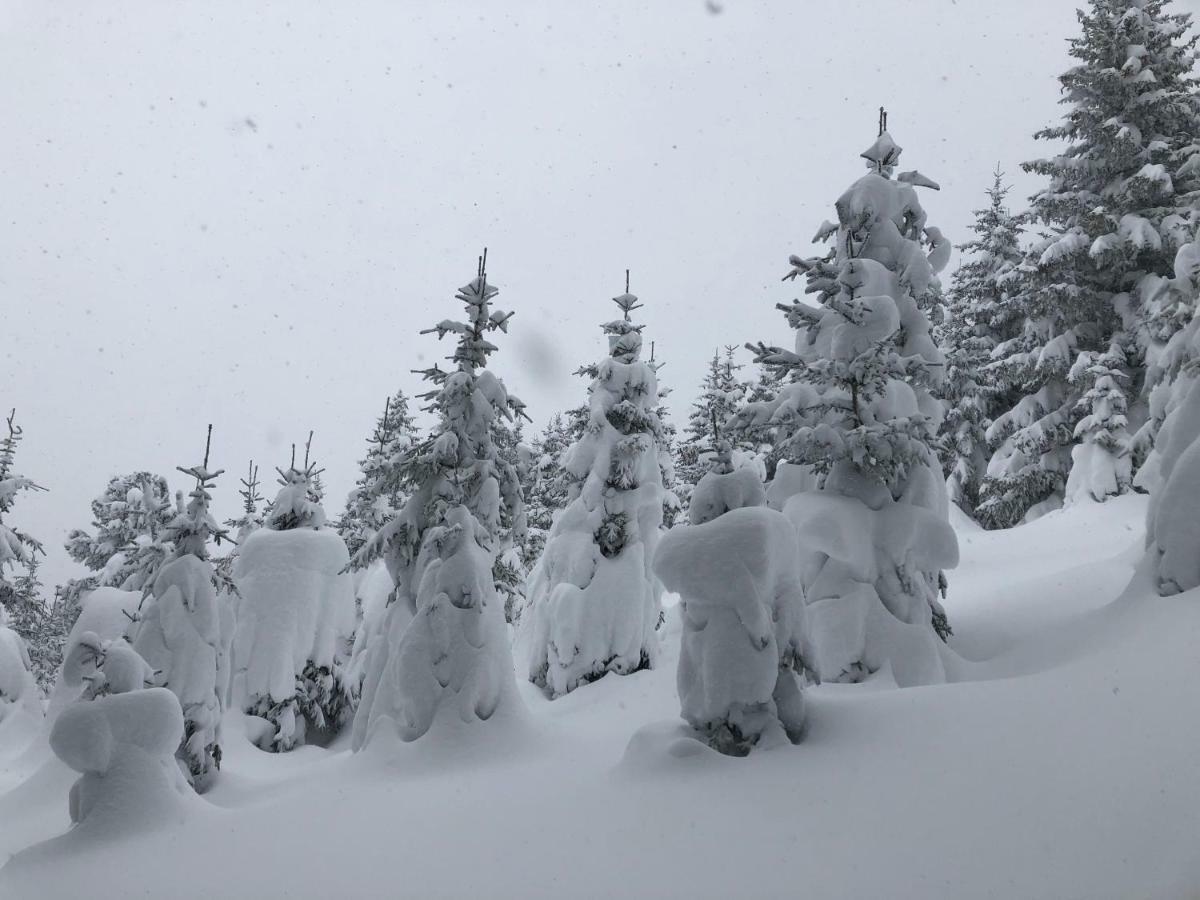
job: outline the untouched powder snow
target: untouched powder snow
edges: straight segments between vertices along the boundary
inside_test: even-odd
[[[222,782],[178,824],[101,845],[60,839],[22,850],[68,830],[66,787],[60,782],[29,783],[0,795],[0,863],[0,898],[226,897],[420,896],[428,898],[610,896],[760,897],[1081,900],[1191,897],[1200,892],[1200,863],[1195,850],[1200,811],[1195,749],[1200,740],[1194,688],[1200,678],[1200,590],[1158,598],[1146,572],[1124,593],[1143,551],[1144,496],[1125,496],[1102,504],[1080,502],[1009,532],[985,532],[959,525],[962,560],[945,604],[957,630],[950,644],[967,660],[950,683],[897,690],[884,669],[862,684],[822,685],[808,690],[806,739],[736,759],[722,756],[686,735],[673,680],[681,633],[677,608],[668,608],[660,668],[601,681],[551,702],[532,684],[521,684],[530,726],[500,752],[464,741],[403,745],[401,755],[349,754],[345,739],[327,750],[308,747],[289,755],[265,755],[247,742],[238,712],[228,714]],[[466,865],[446,840],[468,826],[475,839]],[[214,860],[202,879],[180,880],[199,858]]]

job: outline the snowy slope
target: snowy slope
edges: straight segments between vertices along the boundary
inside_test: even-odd
[[[488,747],[407,745],[392,755],[306,748],[287,756],[267,756],[232,738],[221,784],[187,820],[134,841],[103,845],[66,840],[21,853],[0,870],[0,898],[265,896],[576,897],[622,896],[887,898],[1180,898],[1200,894],[1195,838],[1200,821],[1195,685],[1200,677],[1200,593],[1161,599],[1140,587],[1118,600],[1140,554],[1143,498],[1129,496],[1105,505],[1076,506],[1010,532],[986,533],[960,526],[963,559],[947,606],[969,680],[927,688],[893,689],[884,676],[862,685],[823,686],[810,691],[810,730],[804,743],[733,760],[680,737],[673,671],[680,637],[672,614],[661,669],[623,678],[606,678],[553,703],[526,684],[529,726]],[[66,827],[66,795],[28,790],[0,798],[0,854],[49,835],[21,834],[21,816],[58,804],[60,830]],[[221,861],[185,884],[199,847]]]

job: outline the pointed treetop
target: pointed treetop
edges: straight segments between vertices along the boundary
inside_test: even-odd
[[[613,298],[613,302],[622,310],[624,322],[631,322],[630,313],[635,310],[642,308],[643,304],[640,304],[636,295],[631,294],[629,289],[630,281],[630,270],[626,268],[625,277],[625,293]]]
[[[882,136],[887,130],[887,111],[882,105],[879,109],[878,136]]]
[[[886,130],[881,132],[873,144],[860,155],[866,159],[877,172],[883,173],[896,165],[903,149],[895,142]]]

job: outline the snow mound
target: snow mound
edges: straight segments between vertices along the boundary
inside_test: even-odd
[[[764,507],[737,508],[708,523],[673,529],[662,538],[655,560],[655,572],[667,589],[680,594],[682,641],[677,677],[682,716],[718,750],[742,756],[769,730],[783,730],[794,743],[800,738],[804,722],[804,705],[797,676],[812,655],[807,636],[804,596],[800,578],[795,530],[783,514]]]
[[[110,587],[99,587],[84,596],[79,614],[66,639],[63,650],[63,663],[50,696],[47,716],[51,721],[68,705],[79,698],[86,686],[82,676],[86,671],[86,656],[79,653],[81,644],[85,642],[88,646],[118,639],[126,634],[142,599],[141,591],[128,591]]]
[[[693,490],[689,510],[689,522],[694,525],[706,523],[733,509],[766,505],[767,500],[764,486],[757,470],[753,468],[743,468],[725,473],[710,471],[702,477]]]
[[[180,813],[185,782],[173,756],[184,735],[183,713],[175,695],[162,687],[105,696],[92,701],[76,703],[64,710],[55,723],[50,736],[51,748],[60,759],[82,776],[70,790],[71,820],[107,837],[151,829],[166,816]]]
[[[27,740],[31,737],[42,717],[40,694],[30,668],[30,662],[27,649],[21,637],[7,625],[3,608],[0,606],[0,747],[11,743],[15,746],[19,740]]]

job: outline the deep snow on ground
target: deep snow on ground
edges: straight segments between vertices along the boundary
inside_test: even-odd
[[[1128,497],[1059,511],[1011,532],[986,533],[960,523],[963,556],[947,605],[965,661],[957,683],[899,690],[880,676],[865,684],[811,689],[809,732],[803,744],[756,752],[746,759],[723,758],[682,735],[674,686],[679,625],[670,615],[660,669],[624,678],[610,676],[552,703],[524,684],[525,720],[352,755],[343,745],[269,756],[238,737],[240,720],[230,717],[221,785],[173,828],[102,845],[73,834],[21,850],[67,829],[66,790],[72,775],[51,762],[29,783],[12,789],[30,760],[0,764],[0,858],[16,853],[0,871],[2,898],[247,897],[590,897],[623,896],[874,898],[1171,898],[1200,896],[1196,838],[1200,824],[1200,723],[1194,696],[1200,676],[1200,596],[1195,592],[1163,599],[1139,584],[1125,592],[1140,554],[1144,497]]]

